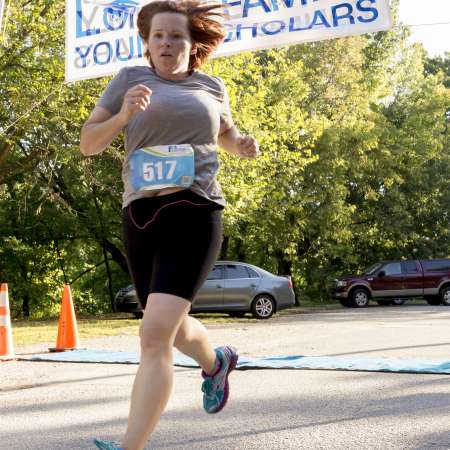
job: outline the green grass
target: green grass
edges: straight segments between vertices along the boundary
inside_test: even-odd
[[[100,316],[83,318],[77,318],[77,326],[80,340],[98,337],[122,335],[138,335],[140,321],[133,318],[128,314],[109,314]],[[13,321],[12,324],[14,347],[19,347],[42,343],[56,343],[58,328],[58,322],[55,318],[54,320],[29,321],[23,320]],[[200,319],[203,323],[228,323],[232,321],[228,315],[199,314],[195,316]],[[240,322],[257,321],[249,316],[249,318],[241,319],[232,319]]]
[[[80,340],[98,337],[122,335],[132,335],[137,336],[140,320],[133,319],[130,314],[122,313],[90,317],[78,318],[77,323]],[[42,343],[56,343],[58,328],[58,322],[55,318],[54,320],[30,321],[21,320],[13,321],[12,325],[14,346],[19,347]],[[208,314],[195,314],[195,317],[207,324],[239,323],[244,324],[261,322],[251,317],[249,313],[243,318],[231,318],[226,314]],[[275,317],[286,316],[316,312],[341,308],[340,304],[328,304],[308,303],[288,309],[280,311]]]
[[[109,315],[102,317],[77,319],[77,323],[80,340],[104,336],[127,335],[137,335],[140,321],[134,319],[130,319],[128,315]],[[56,344],[58,328],[58,320],[48,320],[46,321],[13,321],[12,325],[14,345],[17,347],[47,342]]]

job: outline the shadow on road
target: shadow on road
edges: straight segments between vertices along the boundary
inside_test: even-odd
[[[105,376],[82,378],[75,378],[60,380],[51,381],[39,383],[35,383],[16,385],[5,387],[0,387],[0,393],[19,391],[21,390],[53,386],[64,384],[71,384],[79,382],[92,381],[104,379],[108,379],[124,377],[130,376],[134,377],[135,374],[129,373],[124,373],[122,374],[118,374]],[[29,361],[35,363],[37,361]]]

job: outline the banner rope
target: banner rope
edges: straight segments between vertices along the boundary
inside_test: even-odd
[[[428,23],[410,24],[405,24],[405,26],[412,27],[430,26],[448,25],[450,24],[450,22],[437,22],[433,23]]]

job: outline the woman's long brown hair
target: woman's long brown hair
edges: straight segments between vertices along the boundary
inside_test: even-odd
[[[146,43],[150,34],[152,18],[159,13],[177,13],[186,15],[188,19],[188,26],[193,44],[195,44],[196,54],[190,55],[189,66],[189,71],[199,68],[207,58],[220,44],[226,35],[226,32],[221,20],[225,17],[222,4],[209,4],[196,0],[172,1],[174,0],[156,0],[142,7],[138,15],[137,24],[140,36]],[[145,55],[153,67],[150,53],[147,49]]]

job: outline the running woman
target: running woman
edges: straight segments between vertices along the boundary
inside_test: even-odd
[[[240,135],[232,120],[227,92],[222,79],[198,71],[199,67],[223,40],[226,34],[220,19],[224,16],[220,5],[207,5],[197,0],[178,1],[156,0],[143,7],[138,16],[138,27],[150,66],[124,67],[109,84],[81,130],[80,151],[86,156],[100,154],[123,130],[125,134],[125,154],[122,171],[123,187],[123,234],[129,269],[144,313],[140,328],[141,359],[132,390],[128,425],[120,445],[109,441],[93,440],[99,449],[142,450],[163,413],[171,392],[173,380],[173,347],[194,359],[202,368],[203,406],[207,413],[216,413],[225,406],[229,393],[228,376],[237,364],[238,356],[234,348],[227,346],[212,349],[205,327],[197,320],[188,315],[192,301],[213,267],[220,250],[222,239],[222,213],[225,203],[222,191],[216,179],[218,169],[217,146],[240,157],[253,158],[259,154],[258,144],[253,137]]]

